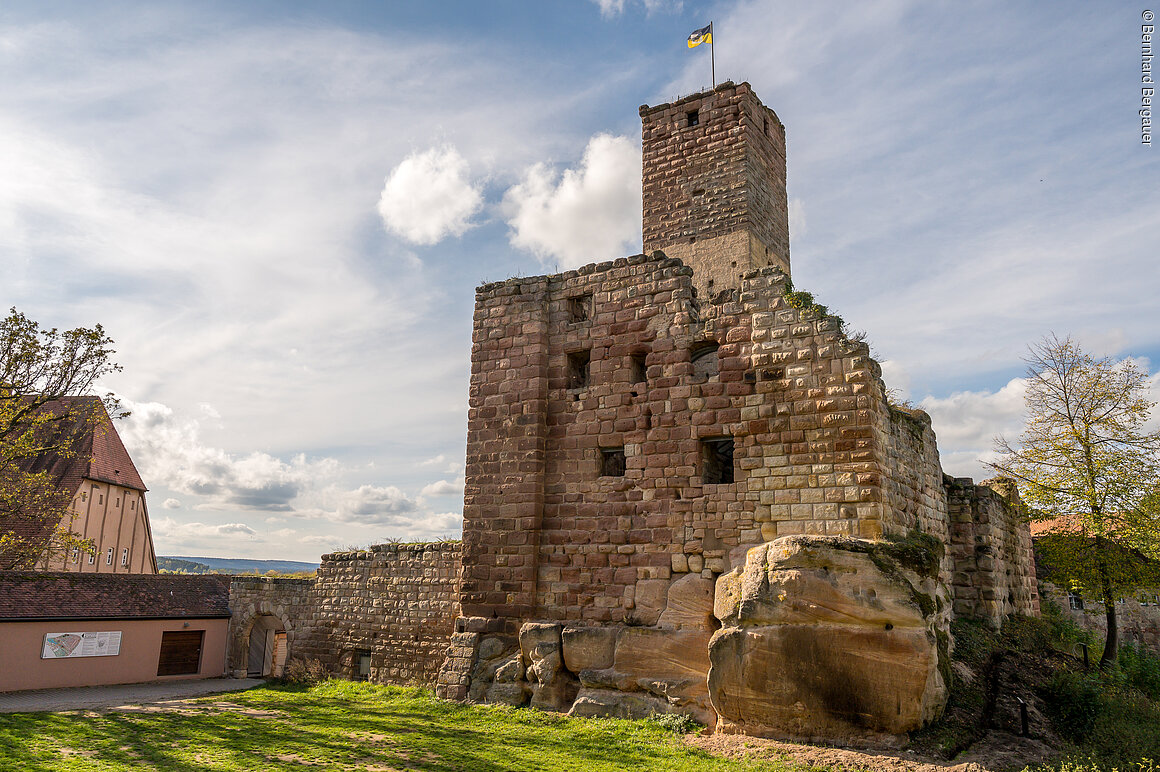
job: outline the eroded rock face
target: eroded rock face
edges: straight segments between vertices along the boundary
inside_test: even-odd
[[[749,550],[745,564],[718,578],[713,612],[724,625],[710,641],[708,688],[723,731],[824,741],[885,744],[937,717],[945,704],[946,684],[942,668],[949,667],[948,630],[950,609],[945,588],[937,581],[937,561],[913,561],[913,553],[890,545],[845,538],[796,536],[779,539]]]
[[[564,667],[561,636],[564,625],[551,623],[527,623],[522,626],[519,633],[519,643],[526,671],[527,681],[531,684],[532,692],[530,703],[532,707],[561,712],[569,710],[579,690],[579,684],[571,672]]]
[[[718,627],[713,618],[714,596],[714,582],[697,574],[689,574],[671,584],[668,588],[666,605],[657,622],[657,626],[664,629],[685,629],[702,630],[712,632]]]

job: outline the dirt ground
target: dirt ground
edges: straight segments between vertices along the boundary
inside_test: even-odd
[[[690,735],[685,738],[690,744],[715,755],[736,758],[789,758],[801,764],[824,766],[847,771],[866,770],[897,772],[1004,772],[1049,760],[1054,754],[1053,749],[1043,742],[1002,732],[992,732],[953,761],[939,760],[923,756],[911,751],[864,750],[817,746],[737,735],[716,734],[706,736]]]

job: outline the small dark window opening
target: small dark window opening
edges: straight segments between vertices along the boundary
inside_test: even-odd
[[[1068,592],[1068,599],[1070,608],[1074,610],[1084,610],[1084,602],[1081,596],[1078,593]]]
[[[601,476],[612,477],[621,477],[625,476],[626,468],[626,461],[624,448],[601,448]]]
[[[571,322],[581,322],[588,321],[590,317],[592,298],[591,294],[576,296],[568,299],[568,305],[569,317]]]
[[[356,668],[355,679],[361,681],[368,681],[370,676],[371,668],[371,651],[361,650],[356,652],[354,657]]]
[[[699,125],[699,114],[698,110],[694,110],[687,113],[688,126],[691,127]]]
[[[631,361],[631,376],[633,385],[647,382],[647,375],[646,354],[642,353],[632,354]]]
[[[718,375],[718,344],[712,341],[708,341],[691,348],[690,359],[693,366],[693,377],[699,379],[707,379]]]
[[[590,355],[588,350],[568,353],[568,388],[573,389],[582,389],[587,387],[589,383]]]
[[[708,484],[731,484],[735,481],[733,460],[734,452],[734,441],[732,437],[727,437],[702,440],[703,483]]]

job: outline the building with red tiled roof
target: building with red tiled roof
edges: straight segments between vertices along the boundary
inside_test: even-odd
[[[71,510],[74,516],[70,530],[95,544],[92,554],[76,548],[67,554],[48,555],[38,563],[37,570],[89,573],[156,574],[157,566],[145,496],[147,488],[98,397],[68,397],[44,404],[40,409],[65,417],[51,429],[66,436],[67,453],[49,452],[20,466],[26,472],[48,472],[55,478],[59,489],[68,492],[72,501]]]
[[[224,673],[229,610],[230,578],[222,576],[78,574],[73,572],[11,572],[0,572],[0,651],[5,659],[0,671],[0,692],[18,690],[195,678],[220,677]]]

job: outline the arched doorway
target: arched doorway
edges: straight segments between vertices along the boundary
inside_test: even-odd
[[[246,665],[248,677],[277,677],[282,676],[288,654],[286,631],[278,617],[270,614],[261,614],[255,617],[248,637]]]

